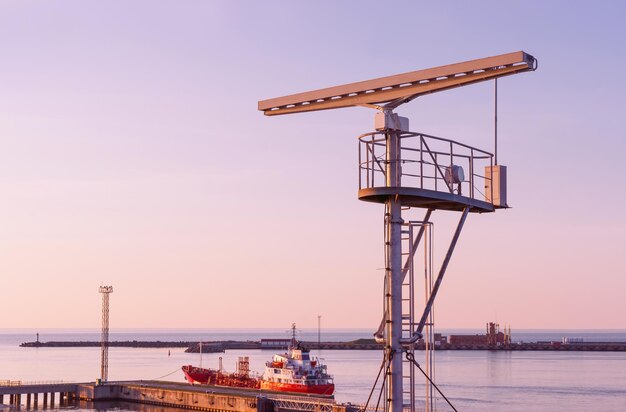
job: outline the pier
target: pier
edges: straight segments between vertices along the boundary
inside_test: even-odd
[[[74,383],[52,382],[29,382],[23,383],[20,381],[0,381],[0,404],[4,404],[7,399],[8,404],[19,409],[22,405],[29,409],[33,408],[36,409],[41,405],[44,409],[60,406],[64,406],[70,401],[76,399],[80,391],[81,384]]]
[[[337,404],[332,397],[302,396],[240,388],[232,388],[159,381],[118,381],[99,384],[93,383],[23,383],[19,381],[0,381],[0,405],[8,399],[8,404],[16,409],[46,409],[69,405],[76,401],[121,401],[201,411],[222,412],[287,412],[291,411],[324,412],[358,412],[360,407],[354,405]]]

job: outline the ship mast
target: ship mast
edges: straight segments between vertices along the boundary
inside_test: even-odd
[[[292,334],[291,345],[294,349],[297,345],[296,334],[296,323],[292,323],[292,328],[291,326]]]

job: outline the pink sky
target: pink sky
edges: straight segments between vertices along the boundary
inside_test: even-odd
[[[0,4],[0,192],[0,276],[2,286],[0,327],[99,327],[100,315],[99,285],[113,285],[111,327],[198,328],[316,326],[319,313],[327,327],[376,328],[381,316],[383,207],[357,201],[357,135],[371,130],[374,111],[360,108],[269,118],[256,111],[257,100],[303,91],[520,50],[538,57],[540,70],[500,80],[499,161],[509,167],[509,202],[514,208],[494,214],[470,216],[440,292],[435,318],[438,326],[478,328],[493,319],[516,328],[625,328],[624,192],[626,142],[623,123],[626,89],[622,74],[626,56],[618,42],[626,37],[621,2],[572,6],[571,2],[453,3],[449,7],[401,2],[314,2],[152,2],[10,1]],[[482,84],[418,99],[398,111],[411,119],[412,129],[492,150],[492,84]],[[435,213],[437,247],[434,259],[439,266],[458,214]]]

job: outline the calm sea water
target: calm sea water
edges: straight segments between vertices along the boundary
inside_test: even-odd
[[[436,355],[436,382],[460,411],[626,411],[626,352],[499,352],[477,351],[438,351]],[[18,343],[35,340],[35,333],[40,332],[40,341],[63,340],[99,340],[98,330],[0,330],[0,379],[31,381],[55,380],[74,381],[93,381],[99,374],[99,348],[20,348]],[[237,356],[250,356],[251,369],[259,371],[274,352],[265,350],[240,351],[234,350],[221,354],[186,354],[183,349],[153,349],[109,348],[109,380],[156,379],[184,382],[180,366],[186,364],[202,364],[206,367],[217,367],[220,355],[227,370],[234,370]],[[336,399],[341,402],[364,403],[380,366],[381,353],[377,351],[343,351],[324,350],[312,352],[325,360],[336,381]],[[265,330],[252,329],[243,331],[225,330],[200,331],[196,330],[118,330],[111,333],[110,340],[159,340],[163,341],[200,340],[255,340],[263,338],[286,337],[288,333],[284,329]],[[548,331],[514,331],[514,341],[560,340],[563,336],[581,338],[587,341],[626,341],[626,331]],[[322,330],[322,339],[340,341],[371,337],[371,330],[334,331]],[[136,404],[107,404],[98,406],[98,410],[139,410]],[[317,340],[317,330],[304,330],[299,334],[302,340]],[[80,411],[93,412],[93,406],[83,404],[72,408]],[[442,333],[483,333],[477,330],[447,331]],[[437,404],[443,410],[448,410],[443,400]],[[165,411],[169,408],[147,408],[151,411]]]

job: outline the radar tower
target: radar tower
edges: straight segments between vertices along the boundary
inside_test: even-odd
[[[384,304],[382,321],[374,337],[385,345],[383,366],[385,371],[382,388],[386,394],[385,412],[402,412],[406,406],[411,411],[416,411],[415,374],[414,350],[420,339],[424,339],[427,348],[432,349],[433,304],[468,214],[489,212],[508,207],[506,200],[506,167],[498,164],[492,153],[450,139],[409,131],[409,120],[392,111],[420,96],[537,69],[537,59],[522,51],[322,89],[259,101],[258,109],[268,116],[359,106],[376,109],[374,131],[359,136],[359,200],[384,204],[384,243],[385,253]],[[432,278],[432,213],[437,210],[459,211],[461,215],[436,278]],[[423,309],[421,314],[415,310],[418,303],[415,260],[422,237],[424,250],[423,264],[425,276]],[[431,392],[432,360],[427,349],[427,373],[426,411],[434,410]],[[402,214],[416,208],[427,209],[422,219],[404,220]]]

